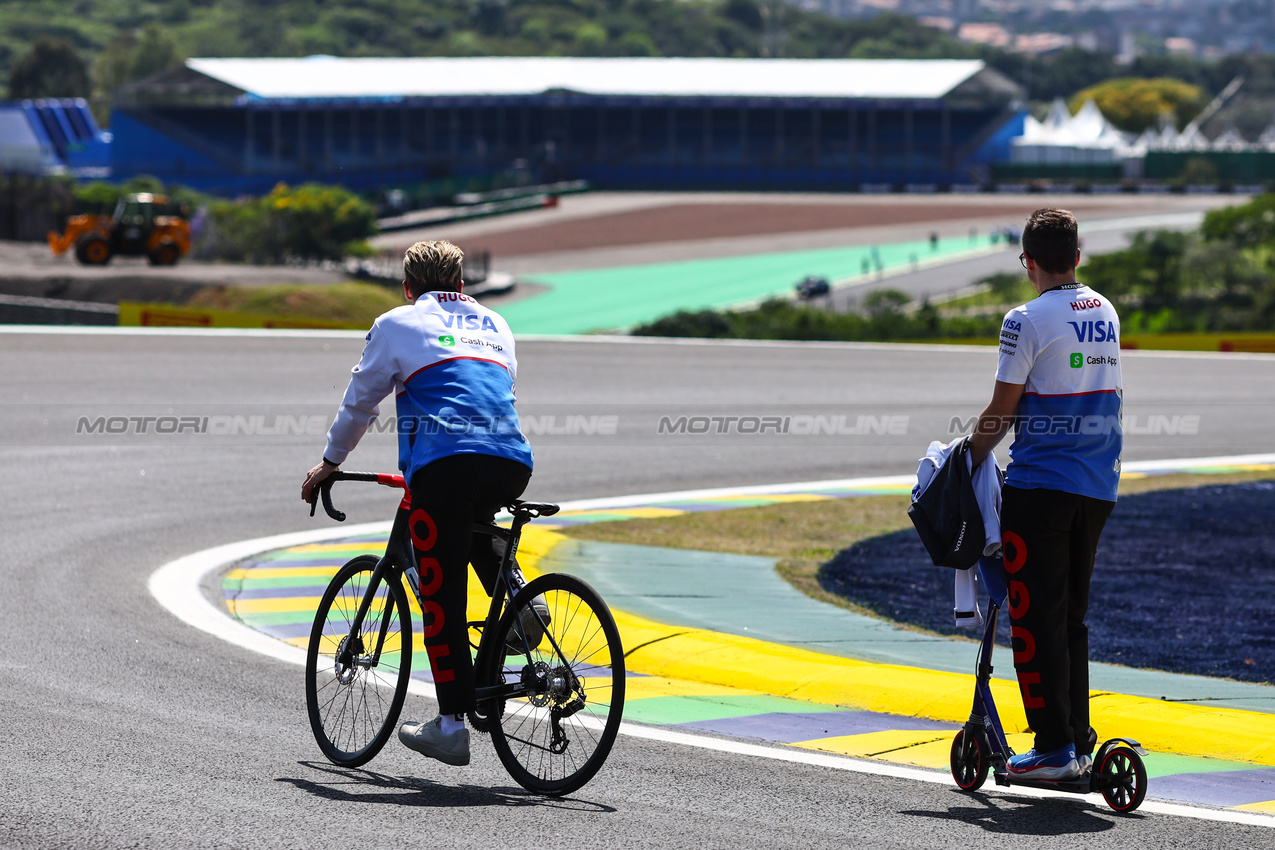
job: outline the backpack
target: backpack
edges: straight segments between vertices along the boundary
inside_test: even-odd
[[[965,437],[952,446],[945,463],[939,467],[922,492],[913,491],[912,500],[907,512],[935,566],[966,570],[975,565],[983,552],[985,535],[982,515],[974,492],[973,479],[969,466],[969,437]]]

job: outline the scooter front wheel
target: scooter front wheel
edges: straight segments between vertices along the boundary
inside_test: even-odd
[[[983,785],[987,777],[989,768],[989,758],[980,736],[968,734],[968,729],[961,729],[956,735],[953,741],[950,756],[951,773],[958,787],[965,791],[975,791]]]
[[[1097,786],[1109,806],[1115,811],[1123,814],[1132,812],[1138,808],[1144,799],[1147,791],[1147,772],[1141,757],[1131,747],[1120,745],[1106,750],[1099,764],[1095,765]]]

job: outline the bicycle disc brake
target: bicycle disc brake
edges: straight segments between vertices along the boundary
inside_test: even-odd
[[[521,676],[521,685],[526,691],[526,699],[533,705],[537,707],[543,707],[549,704],[554,698],[550,680],[550,668],[545,662],[539,661],[524,667]]]
[[[335,654],[334,663],[334,670],[337,680],[342,684],[347,684],[355,678],[359,664],[357,659],[364,654],[365,650],[361,635],[348,635],[342,639]]]

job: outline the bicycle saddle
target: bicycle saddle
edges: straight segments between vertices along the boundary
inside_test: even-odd
[[[534,516],[551,516],[557,513],[561,509],[558,505],[546,503],[540,503],[518,500],[514,500],[510,505],[516,510],[521,510],[529,513]]]

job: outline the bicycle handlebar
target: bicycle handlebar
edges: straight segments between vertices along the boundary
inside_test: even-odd
[[[337,522],[344,522],[347,514],[336,509],[331,501],[331,486],[338,481],[365,481],[398,488],[407,492],[409,488],[403,475],[365,472],[346,472],[337,470],[319,483],[312,492],[310,502],[310,517],[314,516],[320,498],[327,514]],[[559,510],[559,505],[514,500],[504,508],[514,515],[529,518],[555,515]]]
[[[310,504],[310,517],[315,515],[318,502],[321,499],[325,512],[337,522],[345,522],[346,514],[334,507],[331,497],[331,486],[338,481],[365,481],[406,489],[403,476],[378,473],[336,471],[320,482],[312,493]]]

